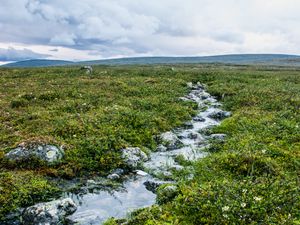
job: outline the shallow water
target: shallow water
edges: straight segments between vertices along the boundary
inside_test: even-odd
[[[128,179],[123,185],[123,189],[120,191],[100,191],[96,193],[88,193],[81,196],[75,195],[77,194],[67,193],[66,196],[71,198],[79,205],[77,211],[72,215],[67,219],[69,219],[80,224],[100,224],[106,220],[111,217],[120,218],[125,217],[130,212],[136,209],[145,207],[150,206],[154,204],[156,195],[146,189],[144,182],[150,178],[147,177],[135,176]]]
[[[68,219],[79,224],[85,225],[89,224],[93,225],[102,223],[109,218],[123,218],[127,216],[130,211],[141,208],[150,206],[155,204],[156,195],[146,189],[144,182],[153,179],[156,175],[164,173],[171,173],[174,169],[179,170],[183,167],[177,163],[175,159],[176,156],[181,155],[187,160],[195,160],[206,156],[207,154],[203,152],[203,148],[207,147],[209,138],[201,133],[203,129],[218,125],[220,122],[209,117],[210,114],[219,110],[220,105],[216,100],[200,87],[195,88],[185,97],[190,100],[198,103],[200,109],[205,109],[200,111],[191,121],[190,128],[184,129],[178,129],[174,132],[180,139],[184,145],[174,150],[161,152],[154,152],[150,154],[150,160],[144,163],[144,170],[153,175],[141,176],[134,175],[128,178],[123,185],[123,189],[111,192],[107,191],[99,191],[96,193],[89,193],[81,195],[69,193],[65,196],[70,197],[79,205],[77,211],[72,215],[68,217]],[[196,121],[198,117],[202,118],[201,121]]]

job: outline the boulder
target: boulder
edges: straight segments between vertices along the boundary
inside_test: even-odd
[[[166,146],[168,150],[172,150],[180,147],[184,145],[183,144],[180,140],[174,133],[170,132],[166,132],[160,135],[160,140],[164,146]]]
[[[20,161],[27,160],[34,157],[39,159],[48,163],[52,163],[57,161],[61,159],[63,157],[64,151],[59,147],[53,145],[43,144],[36,144],[32,143],[34,144],[28,144],[26,145],[22,144],[17,147],[17,148],[13,149],[5,155],[5,158],[15,161]]]
[[[57,200],[45,203],[39,203],[33,206],[29,207],[25,209],[22,216],[24,223],[24,224],[33,225],[52,225],[61,224],[61,221],[64,221],[67,216],[72,214],[73,213],[77,210],[77,207],[73,200],[69,198],[65,198],[67,199]]]
[[[122,157],[125,163],[130,169],[134,169],[138,168],[141,164],[143,162],[147,161],[148,159],[147,155],[139,148],[137,147],[131,147],[120,150],[122,151]]]

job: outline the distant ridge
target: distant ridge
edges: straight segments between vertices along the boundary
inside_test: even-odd
[[[180,64],[203,63],[214,63],[244,65],[251,65],[255,64],[264,65],[289,66],[300,66],[300,56],[296,55],[276,54],[234,54],[230,55],[205,56],[199,57],[141,57],[125,58],[109,59],[89,61],[73,62],[72,61],[56,60],[39,59],[16,62],[3,65],[2,67],[39,67],[73,65],[136,65],[159,64]]]
[[[33,59],[29,60],[21,61],[5,64],[0,67],[40,67],[55,66],[59,66],[72,64],[75,62],[62,60],[57,60],[39,59]]]

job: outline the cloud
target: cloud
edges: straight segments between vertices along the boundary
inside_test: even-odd
[[[27,60],[32,59],[49,57],[51,55],[44,54],[40,54],[32,51],[28,49],[18,50],[13,48],[3,49],[5,48],[0,48],[0,61],[16,61]]]
[[[52,46],[52,48],[62,47],[84,51],[91,51],[90,55],[98,55],[102,57],[149,55],[205,55],[231,53],[253,53],[257,52],[300,53],[300,30],[296,28],[300,27],[300,0],[274,0],[270,1],[250,0],[230,0],[226,1],[220,0],[187,0],[183,2],[178,0],[142,0],[138,1],[126,0],[88,0],[82,1],[62,0],[2,0],[0,11],[0,24],[1,30],[0,43],[13,42],[28,45],[37,45]]]

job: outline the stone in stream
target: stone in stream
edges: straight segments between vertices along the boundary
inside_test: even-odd
[[[156,193],[158,188],[162,185],[167,184],[172,184],[169,182],[163,181],[155,179],[150,179],[152,180],[148,180],[144,182],[144,184],[147,190],[152,191],[150,192]]]
[[[223,119],[231,116],[231,113],[229,112],[218,109],[215,109],[213,112],[208,115],[208,117],[214,119],[221,120]]]
[[[72,214],[73,213],[77,210],[77,207],[73,200],[69,198],[65,198],[67,199],[57,200],[53,201],[44,203],[39,203],[30,207],[26,208],[22,216],[25,225],[52,225],[61,224],[62,220],[63,222],[67,216]]]
[[[200,116],[195,116],[193,119],[194,121],[199,122],[204,122],[205,120],[206,119]]]
[[[166,146],[168,150],[172,150],[180,147],[184,145],[183,144],[175,134],[171,132],[166,132],[162,134],[161,134],[159,138],[163,145]]]
[[[135,169],[139,167],[142,163],[148,160],[148,157],[140,148],[136,147],[129,147],[121,150],[122,154],[122,157],[126,165],[131,169]]]
[[[61,159],[63,157],[64,151],[59,147],[53,145],[43,144],[33,143],[29,143],[31,144],[20,144],[17,148],[13,149],[4,156],[9,160],[16,161],[21,161],[28,160],[32,158],[37,158],[48,163],[52,163],[57,161]]]
[[[119,175],[115,173],[111,174],[106,177],[111,180],[115,180],[120,179],[120,175]]]
[[[157,146],[156,151],[159,152],[163,152],[167,151],[167,147],[165,147],[165,146],[161,144]]]
[[[183,128],[186,129],[192,129],[193,127],[193,123],[189,121],[187,123],[186,121],[183,125]]]

